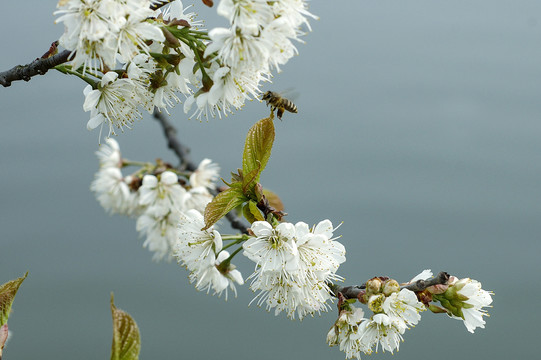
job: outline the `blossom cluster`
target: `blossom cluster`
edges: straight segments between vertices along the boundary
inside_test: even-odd
[[[181,1],[176,1],[165,8],[155,11],[150,8],[153,3],[149,0],[60,0],[56,14],[62,15],[56,20],[65,24],[65,32],[59,40],[60,45],[72,51],[71,73],[77,74],[90,84],[84,89],[85,100],[82,108],[91,114],[87,126],[89,130],[104,125],[108,125],[108,136],[131,125],[137,120],[142,118],[142,111],[152,112],[156,108],[166,110],[181,101],[177,94],[189,95],[193,92],[189,85],[197,82],[192,70],[195,64],[193,49],[177,42],[174,53],[164,34],[171,34],[165,27],[174,21],[174,29],[197,27],[201,23],[195,20],[195,14],[191,13],[186,14]],[[77,72],[82,66],[82,73]],[[90,76],[99,79],[94,81]]]
[[[482,316],[489,316],[487,312],[484,308],[491,306],[493,293],[482,289],[481,283],[476,280],[468,278],[458,279],[457,277],[451,276],[447,284],[442,286],[431,287],[426,290],[431,296],[432,300],[440,302],[440,306],[431,303],[430,310],[437,313],[442,312],[446,313],[452,318],[463,321],[468,331],[473,334],[476,328],[484,328],[485,322]]]
[[[306,2],[301,0],[281,0],[270,2],[259,0],[222,0],[217,7],[218,13],[229,20],[230,28],[215,28],[208,32],[200,29],[202,22],[195,20],[195,14],[186,12],[181,0],[176,0],[156,10],[152,10],[153,2],[148,0],[59,0],[56,21],[65,24],[64,34],[59,39],[60,45],[71,51],[71,65],[62,71],[82,77],[89,84],[84,91],[85,98],[83,109],[91,114],[86,127],[90,130],[106,125],[109,136],[132,126],[135,121],[142,118],[144,111],[151,113],[155,108],[166,111],[186,97],[183,108],[187,114],[196,103],[192,117],[222,116],[242,107],[246,99],[256,98],[260,93],[260,82],[269,80],[273,69],[279,70],[297,51],[292,41],[300,40],[302,26],[309,28],[307,17],[314,17],[306,10]]]
[[[303,24],[309,31],[308,17],[316,18],[307,9],[306,0],[279,0],[270,2],[265,0],[221,0],[217,8],[218,14],[228,19],[230,24],[228,28],[218,27],[209,31],[210,42],[204,53],[205,58],[211,58],[211,66],[206,70],[208,78],[212,80],[212,86],[209,91],[199,92],[188,98],[184,105],[185,112],[189,112],[194,103],[197,107],[192,116],[198,117],[226,114],[241,107],[245,101],[259,95],[259,85],[261,81],[269,81],[273,69],[280,70],[279,66],[284,64],[298,52],[292,41],[300,41]]]
[[[157,174],[152,173],[155,169],[149,165],[138,172],[126,176],[122,174],[121,168],[128,164],[122,159],[118,143],[110,137],[97,153],[100,163],[100,167],[90,188],[95,194],[99,203],[108,212],[137,218],[136,228],[145,239],[144,246],[153,252],[156,260],[173,258],[173,250],[178,238],[177,229],[181,214],[192,209],[203,212],[206,205],[213,197],[208,190],[214,186],[213,182],[217,179],[219,170],[218,166],[208,159],[203,160],[198,167],[187,179],[179,178],[178,174],[170,170],[161,171]],[[187,182],[182,186],[180,181]]]
[[[110,137],[97,153],[101,165],[90,187],[99,202],[108,212],[137,217],[136,228],[146,238],[143,245],[153,252],[155,260],[176,258],[190,273],[189,277],[197,289],[220,295],[230,289],[236,294],[235,284],[243,285],[244,281],[242,275],[231,262],[232,257],[241,252],[255,263],[255,271],[250,277],[252,290],[258,293],[254,300],[279,314],[283,310],[291,319],[329,310],[328,302],[331,298],[329,282],[343,280],[336,272],[345,259],[345,247],[333,237],[334,227],[328,219],[311,228],[304,222],[272,224],[265,221],[255,221],[251,226],[249,235],[222,235],[213,227],[206,228],[203,215],[205,207],[212,199],[209,189],[218,176],[218,166],[207,159],[203,160],[195,172],[181,176],[170,169],[165,171],[163,164],[157,166],[143,165],[141,169],[129,175],[122,175],[121,167],[130,165],[130,161],[123,159],[117,142]],[[238,246],[231,254],[226,250],[232,246]],[[223,241],[231,241],[226,246]]]
[[[393,352],[399,350],[399,346],[402,341],[405,330],[415,326],[421,319],[420,312],[428,309],[436,313],[447,313],[451,317],[463,321],[468,331],[473,332],[476,327],[484,328],[485,321],[481,318],[487,314],[483,308],[489,306],[492,301],[491,292],[482,289],[480,282],[467,278],[459,280],[452,275],[446,283],[428,287],[424,291],[417,293],[407,289],[407,285],[411,284],[420,279],[425,280],[433,276],[431,270],[426,270],[401,287],[395,280],[386,278],[374,278],[365,283],[365,289],[357,299],[368,306],[372,313],[371,317],[366,317],[363,310],[354,306],[355,299],[351,300],[341,299],[339,303],[340,314],[337,320],[328,333],[326,342],[331,346],[339,346],[341,351],[345,352],[347,359],[354,358],[361,359],[361,352],[370,355],[374,350],[378,352],[379,345],[385,351]],[[439,301],[441,306],[434,305],[432,301]]]
[[[184,214],[178,219],[179,223],[178,239],[174,249],[174,255],[190,272],[190,281],[195,284],[197,290],[207,291],[207,294],[212,289],[219,296],[225,291],[226,300],[228,287],[232,289],[237,296],[235,284],[243,285],[244,281],[242,276],[235,266],[230,263],[231,258],[229,253],[223,249],[223,243],[221,234],[212,227],[206,230],[201,230],[204,226],[204,219],[200,212],[196,210],[190,210]]]
[[[299,222],[295,224],[285,222],[278,225],[274,228],[267,222],[257,221],[252,224],[251,229],[255,236],[246,241],[243,245],[245,255],[256,264],[255,272],[250,276],[252,280],[250,288],[258,293],[256,298],[258,305],[265,304],[268,310],[274,309],[276,315],[283,311],[291,318],[295,318],[295,313],[301,319],[308,314],[312,314],[328,310],[327,300],[331,299],[328,285],[329,281],[339,281],[343,279],[336,273],[338,268],[345,260],[345,247],[333,237],[334,225],[328,220],[323,220],[311,229],[305,222]]]
[[[415,293],[407,289],[401,289],[395,280],[380,281],[377,277],[367,282],[365,298],[369,308],[373,313],[370,318],[365,318],[363,310],[347,303],[342,307],[338,319],[330,330],[327,336],[327,343],[331,346],[340,345],[340,350],[346,352],[346,358],[360,358],[360,353],[371,354],[375,349],[376,353],[380,345],[384,351],[393,352],[398,349],[405,330],[416,325],[421,319],[420,312],[424,311],[425,307],[417,298]]]

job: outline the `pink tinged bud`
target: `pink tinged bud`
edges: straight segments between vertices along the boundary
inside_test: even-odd
[[[455,284],[458,280],[458,278],[454,276],[450,276],[449,280],[447,281],[447,285],[451,286]]]
[[[358,301],[364,304],[367,304],[368,300],[368,298],[367,294],[365,290],[361,290],[357,296]]]
[[[449,287],[449,285],[440,284],[438,285],[434,285],[427,288],[426,290],[432,294],[443,294]]]
[[[385,296],[389,296],[393,293],[401,291],[400,290],[400,286],[399,284],[396,280],[392,279],[388,279],[383,285],[383,293]]]

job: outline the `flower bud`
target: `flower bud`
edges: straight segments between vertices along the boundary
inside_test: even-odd
[[[447,313],[447,310],[445,308],[438,306],[434,304],[430,304],[428,307],[429,310],[434,313]]]
[[[382,281],[378,278],[376,277],[371,279],[366,282],[366,290],[367,294],[376,294],[380,293],[382,284]]]
[[[382,291],[385,296],[388,296],[395,292],[399,292],[400,291],[400,287],[399,283],[395,280],[394,279],[390,279],[384,282]]]
[[[440,294],[445,293],[445,292],[449,287],[449,285],[439,284],[438,285],[434,285],[424,289],[432,294]]]

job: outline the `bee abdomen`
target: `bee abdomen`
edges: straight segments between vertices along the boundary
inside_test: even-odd
[[[298,113],[298,110],[296,105],[291,101],[287,99],[283,99],[283,105],[286,110],[292,113]]]

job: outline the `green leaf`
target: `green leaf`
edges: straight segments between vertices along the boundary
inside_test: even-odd
[[[259,181],[260,174],[264,169],[270,156],[275,135],[274,124],[271,118],[264,118],[253,125],[248,132],[245,143],[243,155],[243,173],[247,175],[256,169],[259,169],[255,178],[255,182]]]
[[[254,187],[256,186],[260,173],[260,167],[256,167],[258,168],[254,169],[249,173],[244,175],[242,179],[242,190],[245,196],[253,200],[257,200],[257,197],[254,191]],[[259,161],[258,164],[260,164]]]
[[[136,323],[130,315],[122,310],[116,308],[114,304],[114,297],[111,293],[111,307],[113,322],[113,336],[111,356],[111,360],[136,360],[139,358],[140,346],[140,335],[138,327]]]
[[[260,210],[257,208],[257,204],[253,201],[250,201],[244,205],[243,210],[244,217],[251,223],[255,222],[256,221],[263,221],[265,220]]]
[[[249,200],[244,196],[240,183],[233,183],[231,187],[221,192],[206,206],[204,214],[205,226],[202,230],[206,230],[233,209],[245,202]]]
[[[1,326],[7,323],[11,309],[15,296],[19,288],[22,283],[28,275],[28,271],[24,276],[8,282],[0,286],[0,326]]]

